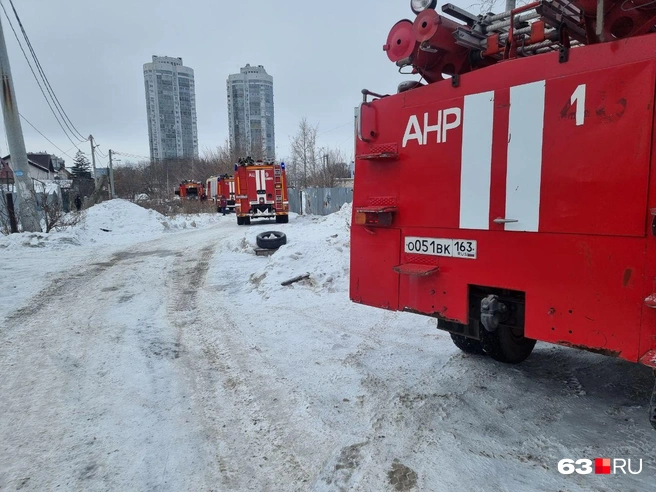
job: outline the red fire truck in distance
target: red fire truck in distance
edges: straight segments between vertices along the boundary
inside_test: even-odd
[[[208,199],[213,200],[217,205],[219,207],[219,197],[222,195],[226,197],[227,201],[227,208],[229,212],[234,212],[235,206],[235,182],[234,177],[227,174],[219,176],[212,176],[207,179],[207,187],[206,185]],[[217,211],[221,211],[218,207]]]
[[[219,189],[218,185],[220,177],[218,176],[212,176],[207,179],[205,189],[206,187],[207,198],[215,202],[218,195],[219,195],[218,190]]]
[[[236,203],[235,196],[235,180],[234,176],[230,176],[226,174],[220,177],[219,184],[219,195],[223,195],[227,201],[227,208],[229,212],[234,212]]]
[[[537,340],[589,350],[656,368],[656,148],[654,140],[656,69],[656,9],[600,0],[540,0],[501,14],[474,15],[446,3],[441,10],[459,23],[436,13],[436,0],[411,0],[416,19],[401,21],[392,28],[383,50],[399,68],[421,75],[424,82],[403,82],[396,95],[377,95],[366,90],[356,118],[356,165],[351,242],[350,298],[355,302],[386,309],[408,311],[438,318],[438,328],[449,331],[456,346],[467,352],[486,353],[498,361],[517,363],[529,356]],[[650,408],[650,422],[656,428],[656,386]]]
[[[194,199],[199,199],[205,194],[205,189],[202,183],[197,181],[185,180],[179,186],[175,191],[175,195],[181,196],[179,198]]]
[[[267,218],[275,218],[277,223],[288,223],[288,201],[286,175],[284,163],[255,161],[251,158],[242,158],[235,166],[235,208],[238,225],[249,225],[252,219]]]

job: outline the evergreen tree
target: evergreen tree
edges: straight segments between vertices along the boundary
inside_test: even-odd
[[[89,179],[92,178],[90,170],[90,165],[89,161],[86,157],[82,151],[78,150],[75,157],[73,166],[71,170],[74,178],[85,178]]]

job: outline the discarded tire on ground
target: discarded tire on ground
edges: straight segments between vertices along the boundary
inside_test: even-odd
[[[286,244],[286,236],[284,233],[277,231],[267,231],[257,235],[256,239],[258,247],[265,249],[276,249],[285,244]]]

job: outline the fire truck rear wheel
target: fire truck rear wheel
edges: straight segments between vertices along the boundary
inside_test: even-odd
[[[451,336],[453,342],[459,349],[468,354],[483,355],[485,354],[481,341],[452,333]]]
[[[288,219],[289,219],[288,215],[279,215],[277,216],[276,217],[276,223],[288,223]]]
[[[241,217],[237,216],[237,225],[244,225],[244,217]]]
[[[515,364],[522,362],[530,355],[537,341],[525,337],[516,329],[512,329],[506,326],[500,326],[493,332],[489,332],[481,325],[481,340],[484,351],[494,359],[500,362]]]

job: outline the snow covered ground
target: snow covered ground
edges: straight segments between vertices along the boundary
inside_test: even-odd
[[[647,422],[646,406],[653,379],[647,368],[592,354],[540,343],[526,363],[511,367],[459,352],[430,319],[410,314],[388,312],[354,304],[348,300],[349,208],[327,217],[292,217],[289,224],[256,224],[239,228],[233,216],[203,215],[171,219],[116,199],[88,209],[84,223],[64,233],[0,236],[0,490],[357,490],[496,490],[654,490],[656,435]],[[634,476],[559,475],[558,460],[598,457],[643,459],[643,472]],[[269,229],[285,231],[289,242],[270,257],[254,256],[255,235]],[[310,279],[283,288],[279,282],[310,272]]]

